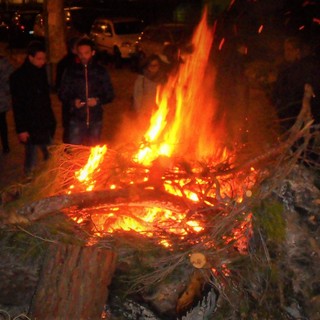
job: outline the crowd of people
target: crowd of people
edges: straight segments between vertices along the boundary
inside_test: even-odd
[[[34,41],[29,44],[23,64],[15,70],[6,57],[0,57],[0,79],[1,83],[0,90],[0,129],[3,155],[10,153],[6,115],[7,111],[12,107],[16,131],[19,141],[24,147],[24,174],[31,178],[37,165],[38,148],[40,149],[44,160],[49,159],[50,155],[48,148],[52,142],[55,134],[57,122],[52,106],[50,96],[50,88],[46,66],[46,49],[44,43]],[[100,144],[103,124],[103,106],[111,102],[115,96],[113,85],[108,70],[97,60],[94,44],[88,37],[71,39],[68,44],[68,53],[57,65],[56,71],[55,88],[61,103],[62,124],[63,130],[62,142],[66,144],[92,146]],[[164,68],[164,61],[157,55],[152,55],[146,59],[141,67],[141,73],[137,77],[132,94],[133,98],[133,112],[140,115],[136,119],[145,119],[149,115],[155,107],[156,92],[157,86],[166,82],[168,68]]]
[[[50,88],[46,71],[46,52],[44,44],[39,42],[33,42],[28,45],[25,62],[15,70],[5,57],[0,57],[0,130],[3,154],[10,153],[6,114],[12,104],[16,131],[19,140],[25,149],[24,172],[27,176],[31,176],[36,167],[38,147],[41,151],[44,161],[50,157],[48,146],[53,142],[57,121],[51,105],[50,94]],[[94,44],[89,38],[71,39],[68,48],[68,53],[57,65],[55,86],[61,103],[63,135],[62,139],[63,143],[70,144],[92,146],[100,143],[103,124],[103,106],[111,102],[115,97],[112,81],[106,68],[96,58]],[[273,85],[273,92],[272,101],[277,110],[282,129],[287,130],[292,125],[300,110],[305,86],[306,82],[312,86],[315,94],[312,103],[312,112],[315,123],[319,123],[320,117],[320,109],[319,96],[320,92],[319,69],[319,62],[310,51],[306,51],[301,41],[296,38],[288,38],[284,43],[284,61],[279,70],[276,81]],[[156,106],[156,97],[157,87],[166,83],[169,73],[178,71],[177,65],[169,68],[160,55],[153,54],[146,59],[133,85],[132,100],[132,110],[138,115],[137,120],[142,125],[146,124]],[[221,108],[225,104],[233,104],[238,99],[227,92],[233,92],[240,83],[244,83],[244,72],[243,65],[235,64],[235,70],[239,72],[235,75],[231,64],[221,64],[220,68],[224,74],[232,75],[232,81],[225,83],[225,78],[217,79],[217,90]],[[245,48],[241,42],[235,51],[244,62]],[[241,90],[242,95],[246,96],[246,91]]]

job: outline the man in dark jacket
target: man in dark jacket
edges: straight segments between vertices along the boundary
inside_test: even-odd
[[[99,144],[102,130],[103,110],[103,105],[112,101],[114,97],[113,87],[107,70],[93,59],[95,52],[93,42],[86,38],[80,40],[77,44],[77,53],[79,58],[79,62],[74,64],[65,70],[61,83],[59,93],[59,97],[63,103],[70,106],[69,143],[80,145],[87,145],[91,146]]]
[[[40,42],[32,42],[28,47],[27,52],[27,56],[24,62],[10,77],[10,86],[15,123],[19,141],[25,145],[25,159],[24,168],[27,175],[31,174],[36,165],[37,151],[38,146],[41,150],[45,160],[49,158],[49,153],[47,147],[52,141],[56,126],[56,120],[51,105],[48,81],[45,65],[46,59],[45,46]]]

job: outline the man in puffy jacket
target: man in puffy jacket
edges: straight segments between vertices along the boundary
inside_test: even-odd
[[[107,70],[93,59],[95,52],[93,43],[90,39],[84,38],[77,43],[77,50],[78,60],[68,68],[64,72],[58,94],[61,101],[70,106],[70,110],[69,137],[68,141],[72,144],[93,146],[99,144],[101,135],[103,120],[103,105],[112,101],[114,97],[113,87]]]
[[[12,99],[12,103],[16,129],[19,141],[25,145],[25,159],[24,168],[26,176],[30,176],[35,168],[37,157],[37,148],[39,147],[43,154],[44,160],[48,159],[49,155],[48,146],[52,141],[56,126],[56,120],[51,106],[49,86],[46,70],[46,57],[45,46],[40,42],[33,42],[29,44],[27,51],[27,56],[24,62],[10,77],[10,87]]]

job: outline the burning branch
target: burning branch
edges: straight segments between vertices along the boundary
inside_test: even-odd
[[[181,212],[186,211],[188,200],[179,198],[164,193],[158,190],[151,190],[145,189],[145,186],[140,186],[137,185],[125,188],[118,190],[106,190],[66,195],[59,195],[39,200],[40,201],[33,202],[17,210],[18,214],[26,217],[30,222],[39,220],[50,214],[61,211],[63,209],[76,206],[79,208],[84,208],[96,206],[109,203],[120,206],[123,201],[132,203],[144,201],[148,201],[161,202],[163,207],[167,206],[171,208],[174,207]],[[192,206],[190,202],[189,204],[190,208]]]

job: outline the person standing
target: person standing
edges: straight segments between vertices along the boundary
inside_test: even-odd
[[[216,68],[215,91],[217,97],[219,113],[218,114],[225,119],[227,135],[226,139],[229,146],[233,148],[237,145],[242,144],[247,142],[248,138],[247,134],[249,110],[248,111],[250,93],[248,79],[246,75],[246,70],[250,62],[251,58],[248,54],[248,48],[245,39],[237,36],[235,37],[231,37],[217,52],[214,56],[217,62]]]
[[[36,166],[37,158],[37,148],[39,147],[42,152],[45,161],[49,158],[48,146],[52,141],[55,132],[56,124],[56,120],[51,106],[50,95],[48,80],[46,69],[46,53],[44,44],[36,41],[30,43],[27,49],[27,55],[24,62],[10,77],[10,88],[12,99],[12,103],[14,119],[19,141],[25,146],[25,152],[24,169],[26,176],[31,176]]]
[[[103,114],[103,105],[112,101],[114,97],[114,90],[107,70],[94,59],[95,52],[93,43],[90,39],[84,38],[77,42],[77,53],[79,61],[66,69],[62,78],[58,95],[62,103],[70,106],[69,136],[68,140],[69,144],[93,146],[99,144],[101,138]]]
[[[0,134],[2,146],[2,151],[4,155],[10,152],[9,142],[8,137],[8,130],[6,116],[7,111],[10,109],[11,101],[10,97],[9,80],[10,75],[13,71],[13,67],[6,57],[0,55]]]
[[[67,44],[68,49],[68,53],[58,62],[56,70],[56,79],[55,83],[56,91],[59,92],[63,75],[66,69],[73,64],[77,62],[78,57],[77,56],[77,41],[79,41],[79,38],[75,37],[69,40]],[[69,137],[69,133],[70,111],[70,107],[68,104],[62,103],[62,120],[63,132],[62,139],[63,143],[69,143],[68,139]]]
[[[136,79],[134,84],[133,95],[133,109],[137,114],[144,124],[149,122],[152,112],[156,107],[156,101],[157,87],[165,83],[167,79],[166,73],[164,72],[163,63],[159,56],[155,54],[151,54],[147,59],[143,68],[143,73],[138,75]]]

